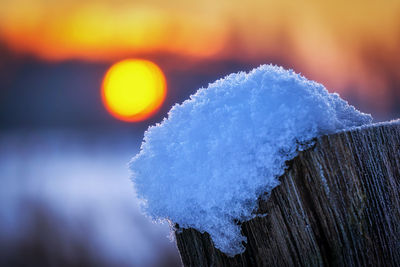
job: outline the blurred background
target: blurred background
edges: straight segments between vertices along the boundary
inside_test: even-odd
[[[330,92],[336,92],[363,112],[371,113],[376,122],[400,117],[400,0],[375,1],[369,0],[302,1],[282,0],[247,1],[113,0],[59,0],[0,0],[0,266],[181,266],[175,243],[170,241],[168,225],[153,223],[141,214],[127,166],[129,159],[138,152],[143,135],[147,127],[161,121],[174,104],[182,102],[198,89],[232,72],[246,71],[265,63],[282,65],[325,85]],[[127,58],[137,58],[150,60],[158,65],[164,73],[167,81],[167,95],[161,109],[153,116],[143,121],[132,123],[121,121],[110,115],[103,105],[100,92],[103,78],[108,68],[114,63]]]

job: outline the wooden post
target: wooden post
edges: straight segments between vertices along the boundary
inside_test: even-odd
[[[192,229],[177,229],[176,240],[184,266],[400,266],[400,124],[393,124],[381,125],[339,133],[318,138],[314,147],[301,153],[289,163],[289,168],[280,179],[281,185],[275,188],[266,202],[260,200],[258,213],[267,215],[242,223],[242,232],[248,239],[245,252],[232,258],[227,256],[214,247],[209,235]]]

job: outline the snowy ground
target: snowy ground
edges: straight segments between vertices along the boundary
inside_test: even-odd
[[[177,250],[174,243],[168,241],[169,230],[167,225],[153,224],[139,212],[138,202],[135,198],[132,185],[129,179],[129,172],[126,165],[129,160],[138,150],[140,137],[124,134],[97,134],[56,131],[25,133],[7,132],[0,135],[0,265],[35,262],[40,264],[51,263],[58,265],[74,265],[78,262],[85,262],[85,265],[128,266],[174,266],[179,265]]]

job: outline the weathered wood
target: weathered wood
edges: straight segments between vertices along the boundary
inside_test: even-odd
[[[400,266],[400,124],[376,126],[320,137],[313,148],[299,153],[297,157],[289,163],[289,168],[280,179],[281,185],[273,190],[268,201],[260,201],[259,214],[268,214],[263,217],[257,217],[242,224],[242,231],[248,241],[245,252],[232,258],[228,257],[215,248],[208,234],[202,234],[193,229],[180,229],[176,234],[176,240],[184,266]]]

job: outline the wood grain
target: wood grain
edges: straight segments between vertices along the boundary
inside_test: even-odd
[[[281,185],[275,188],[266,202],[260,199],[258,213],[267,215],[242,223],[242,232],[248,239],[245,252],[232,258],[227,256],[214,247],[209,235],[192,229],[177,229],[176,240],[184,266],[400,266],[400,124],[386,124],[344,132],[317,138],[314,147],[301,153],[293,160],[288,163],[289,168],[280,179]]]

